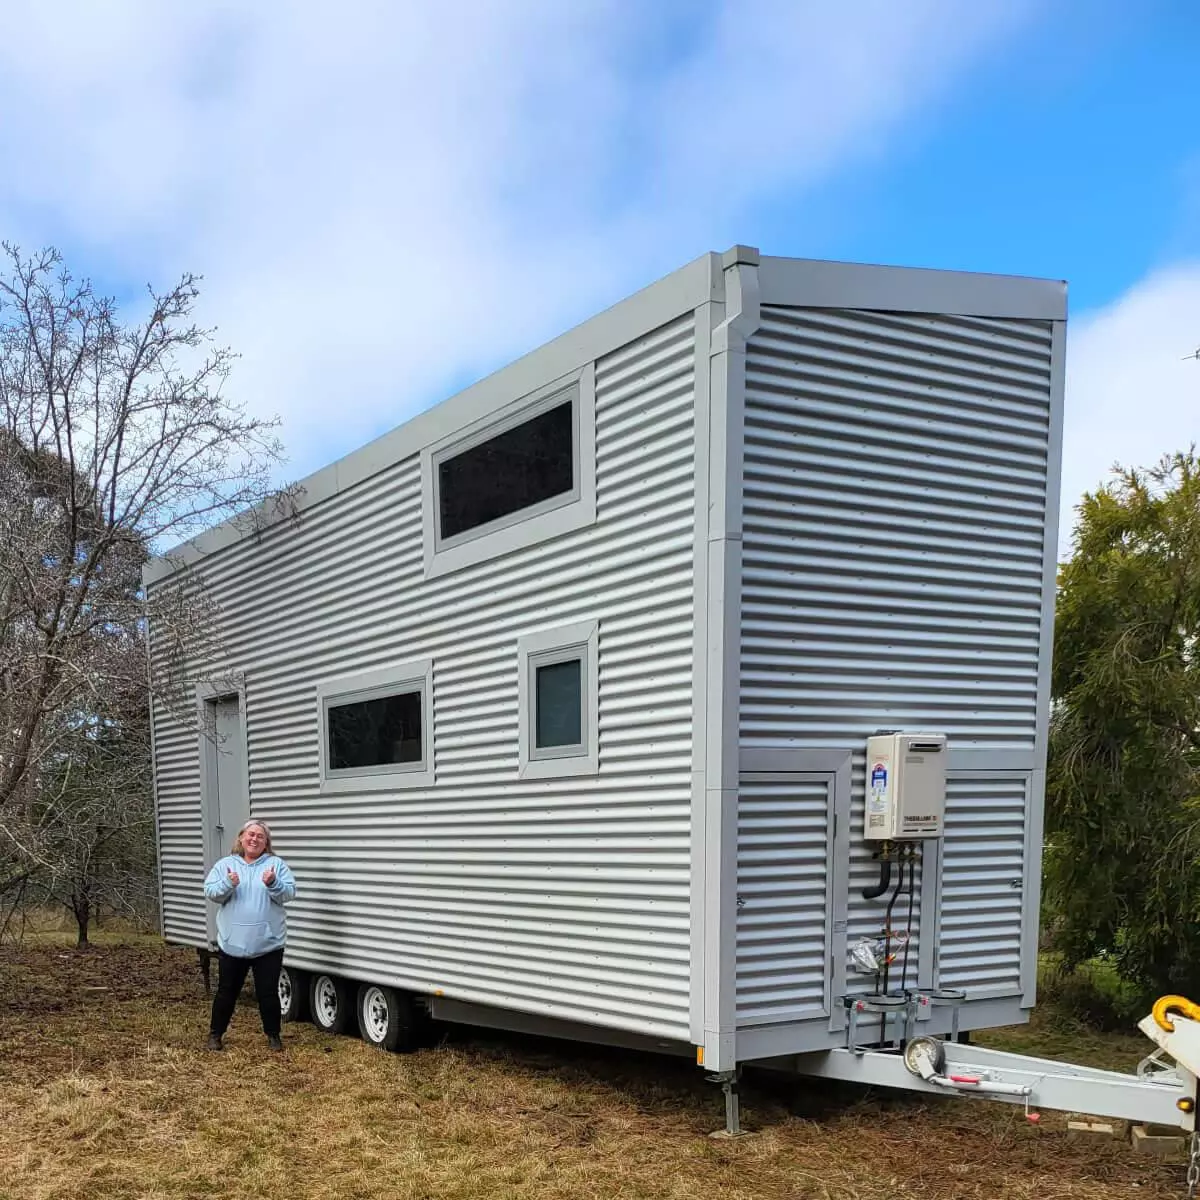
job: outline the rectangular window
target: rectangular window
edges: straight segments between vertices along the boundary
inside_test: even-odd
[[[546,778],[595,775],[599,768],[598,737],[598,623],[594,620],[524,635],[518,639],[519,681],[519,773],[521,778]]]
[[[422,660],[318,684],[317,692],[320,721],[320,771],[322,792],[343,792],[379,790],[431,785],[433,781],[431,724],[432,661]]]
[[[443,541],[571,492],[575,488],[574,403],[570,399],[483,442],[439,462],[438,481],[440,535]]]
[[[534,660],[535,685],[534,690],[535,720],[534,754],[546,751],[557,753],[581,753],[583,746],[583,665],[580,657],[572,657],[564,661],[539,664]]]
[[[595,367],[593,363],[494,408],[421,448],[422,536],[425,578],[432,578],[489,561],[583,529],[596,522]]]
[[[421,690],[407,692],[329,706],[327,719],[329,770],[339,770],[421,762],[422,756]]]

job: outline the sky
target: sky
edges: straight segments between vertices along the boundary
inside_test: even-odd
[[[838,0],[465,0],[317,3],[313,0],[195,0],[185,7],[148,0],[8,0],[0,49],[0,239],[61,248],[72,268],[135,308],[147,282],[165,286],[187,270],[204,276],[200,317],[241,354],[231,388],[255,413],[281,416],[289,479],[304,476],[698,255],[740,242],[774,254],[1046,276],[1068,280],[1070,309],[1061,550],[1067,552],[1074,504],[1118,463],[1144,466],[1199,439],[1200,361],[1184,357],[1200,346],[1200,7],[1191,0]]]

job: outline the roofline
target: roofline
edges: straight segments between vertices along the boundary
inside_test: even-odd
[[[568,331],[297,483],[290,504],[273,498],[150,560],[142,570],[143,584],[148,585],[339,494],[420,451],[424,447],[557,380],[703,304],[723,300],[723,268],[738,263],[758,267],[761,304],[813,308],[850,308],[1018,319],[1066,320],[1066,283],[1027,277],[761,256],[755,248],[738,245],[722,254],[707,253]]]
[[[1032,277],[763,256],[758,270],[761,304],[808,308],[840,308],[1032,320],[1066,320],[1066,282]]]
[[[677,317],[723,295],[722,256],[709,252],[474,384],[419,413],[406,422],[298,482],[293,503],[282,505],[272,498],[155,557],[143,567],[143,584],[152,584],[197,561],[333,497],[409,457],[455,429],[465,427],[534,390],[567,375]]]

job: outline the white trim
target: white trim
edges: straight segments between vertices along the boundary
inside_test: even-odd
[[[724,260],[724,302],[719,323],[712,330],[709,351],[709,474],[706,540],[707,576],[706,635],[707,644],[705,737],[704,946],[703,1049],[705,1067],[716,1072],[734,1068],[736,1051],[737,828],[739,784],[739,695],[740,683],[744,412],[747,342],[759,326],[760,313],[756,251],[736,246]]]
[[[423,448],[420,453],[424,566],[426,578],[432,578],[521,549],[596,523],[595,404],[595,367],[591,362],[569,377],[558,379],[487,416]],[[569,400],[573,403],[573,490],[444,540],[438,528],[439,500],[438,467],[442,461],[476,446]]]
[[[759,271],[762,305],[807,308],[850,309],[1037,320],[1063,320],[1066,315],[1066,284],[1061,281],[1015,276],[763,256]]]
[[[708,549],[710,446],[710,353],[712,330],[724,317],[724,303],[709,302],[696,309],[694,316],[693,388],[694,392],[694,521],[692,688],[692,760],[690,838],[690,932],[689,1035],[694,1046],[704,1045],[706,879],[707,793],[706,782],[708,699]]]
[[[596,775],[599,768],[598,735],[598,621],[592,620],[522,635],[518,640],[519,773],[520,779],[540,779]],[[537,751],[532,744],[535,728],[533,671],[539,666],[568,660],[575,657],[581,661],[582,711],[581,715],[583,740],[578,750]]]
[[[432,660],[424,659],[395,664],[390,667],[322,682],[317,685],[316,698],[318,713],[318,752],[321,794],[342,794],[433,786],[434,778],[432,723]],[[421,694],[422,757],[419,763],[404,763],[331,771],[327,768],[328,710],[331,705],[416,691]]]

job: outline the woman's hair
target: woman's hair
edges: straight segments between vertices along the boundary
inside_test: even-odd
[[[257,826],[262,830],[266,839],[265,853],[273,853],[271,834],[270,828],[265,821],[252,818],[244,823],[239,831],[231,851],[235,855],[243,855],[244,850],[243,841],[243,835],[250,826]]]

